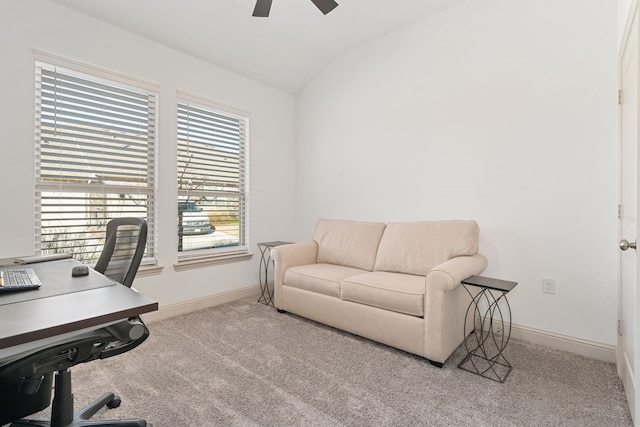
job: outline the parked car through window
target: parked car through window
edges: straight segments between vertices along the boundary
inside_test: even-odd
[[[178,224],[182,226],[182,235],[188,235],[207,234],[215,232],[215,226],[211,224],[209,217],[194,201],[178,202]]]

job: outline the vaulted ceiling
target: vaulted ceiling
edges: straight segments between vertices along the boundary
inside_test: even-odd
[[[336,0],[340,5],[325,16],[308,0],[273,0],[269,18],[252,17],[256,0],[50,0],[56,3],[139,35],[273,87],[295,94],[332,58],[352,48],[467,0]]]

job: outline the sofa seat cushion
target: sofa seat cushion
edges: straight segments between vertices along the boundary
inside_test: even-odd
[[[319,263],[291,267],[285,271],[283,282],[283,286],[289,286],[326,295],[340,298],[340,291],[341,283],[345,278],[367,272],[365,270],[333,264]]]
[[[394,311],[405,314],[422,317],[424,316],[425,276],[398,273],[380,272],[369,272],[346,278],[342,283],[341,290],[341,299],[346,300]]]

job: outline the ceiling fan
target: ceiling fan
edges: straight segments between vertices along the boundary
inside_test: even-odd
[[[257,0],[256,3],[253,14],[254,17],[268,17],[271,8],[272,0]],[[322,13],[326,15],[331,11],[339,5],[333,0],[311,0]]]

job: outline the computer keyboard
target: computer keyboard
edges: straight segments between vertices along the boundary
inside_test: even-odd
[[[32,268],[12,268],[8,269],[0,270],[0,293],[9,292],[32,290],[38,289],[41,285],[41,283],[37,275]]]

